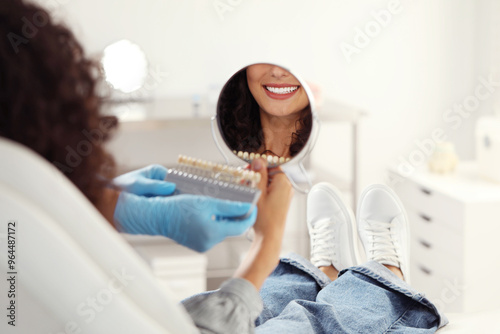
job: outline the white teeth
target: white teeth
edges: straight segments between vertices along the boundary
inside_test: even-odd
[[[265,86],[266,89],[271,92],[277,94],[288,94],[295,91],[300,87],[298,86],[280,87],[273,87]]]

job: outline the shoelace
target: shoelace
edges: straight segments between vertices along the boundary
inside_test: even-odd
[[[312,258],[312,262],[316,262],[322,260],[331,262],[332,258],[336,256],[335,247],[335,236],[332,229],[330,228],[332,223],[330,218],[325,218],[311,224],[314,227],[310,230],[311,238]]]
[[[391,222],[382,222],[371,220],[366,220],[368,224],[367,225],[366,230],[371,239],[368,240],[368,254],[370,259],[380,263],[397,266],[401,263],[398,254],[399,253],[397,248],[393,241],[394,234],[392,229],[393,223],[397,218],[396,216]]]

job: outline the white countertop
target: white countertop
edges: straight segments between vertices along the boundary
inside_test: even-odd
[[[500,184],[483,178],[477,172],[478,168],[476,163],[472,161],[463,161],[458,164],[456,171],[450,174],[443,175],[430,172],[426,165],[417,169],[407,177],[423,186],[427,186],[432,189],[462,201],[469,202],[482,201],[480,202],[500,201]],[[396,167],[391,167],[390,171],[400,176],[405,177]]]

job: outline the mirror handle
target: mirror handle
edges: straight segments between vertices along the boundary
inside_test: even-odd
[[[309,175],[303,165],[302,161],[301,160],[298,164],[299,169],[305,180],[307,180],[308,188],[303,189],[295,182],[293,178],[286,173],[286,169],[285,168],[283,169],[289,180],[294,189],[300,193],[304,194],[308,194],[308,193],[312,187],[312,182],[309,176]]]
[[[318,137],[320,132],[321,124],[320,120],[314,115],[314,119],[312,121],[316,123],[315,132],[311,135],[314,136],[309,139],[310,143],[308,150],[304,157],[298,164],[300,170],[302,174],[307,181],[308,185],[308,189],[303,189],[298,186],[291,176],[287,176],[294,189],[303,194],[307,194],[312,187],[312,182],[304,166],[303,165],[303,161],[305,157],[309,156],[316,143]]]

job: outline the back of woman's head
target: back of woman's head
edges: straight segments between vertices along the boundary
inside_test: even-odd
[[[116,126],[116,118],[102,118],[99,113],[100,109],[100,100],[96,93],[96,80],[99,74],[98,68],[87,59],[81,46],[70,30],[63,25],[55,23],[44,9],[23,0],[1,0],[0,5],[0,135],[18,142],[30,148],[58,167],[95,205],[99,200],[105,178],[112,175],[113,160],[104,151],[103,144],[112,128]]]

